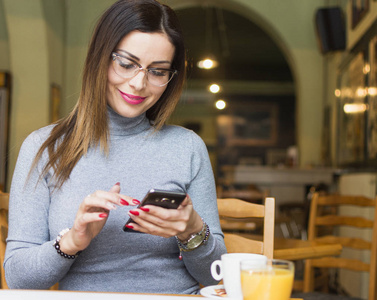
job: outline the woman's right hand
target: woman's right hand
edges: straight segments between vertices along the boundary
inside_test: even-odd
[[[77,252],[85,249],[90,243],[93,238],[101,231],[105,224],[111,210],[115,209],[119,206],[132,205],[136,205],[140,202],[131,197],[119,194],[120,190],[120,184],[116,183],[108,192],[99,190],[85,197],[79,208],[75,218],[74,224],[70,231],[63,236],[60,242],[60,247],[61,251],[67,254],[72,255],[76,254]]]

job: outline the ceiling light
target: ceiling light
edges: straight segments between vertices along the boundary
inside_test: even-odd
[[[226,102],[224,100],[220,99],[216,101],[215,105],[217,109],[221,110],[225,108],[226,106]]]
[[[362,113],[366,111],[368,109],[368,105],[361,103],[352,103],[350,104],[345,104],[343,108],[344,112],[348,114],[358,113]]]
[[[377,94],[377,88],[375,87],[369,87],[368,90],[368,95],[372,96],[376,96]]]
[[[208,58],[204,58],[206,59],[200,60],[197,64],[197,66],[202,69],[212,69],[218,66],[218,61],[217,61],[214,59]]]
[[[218,93],[220,90],[220,86],[217,84],[211,84],[209,87],[209,91],[212,93]]]

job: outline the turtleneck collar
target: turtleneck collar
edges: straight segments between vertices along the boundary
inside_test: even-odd
[[[151,126],[147,118],[145,113],[133,118],[127,118],[122,116],[115,112],[112,108],[108,106],[109,127],[111,136],[124,136],[136,134],[141,132],[150,128]]]

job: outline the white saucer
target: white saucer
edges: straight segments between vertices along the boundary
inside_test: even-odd
[[[224,296],[220,296],[216,294],[215,289],[224,289],[224,286],[222,285],[214,285],[212,286],[208,286],[201,289],[200,292],[201,295],[207,298],[215,299],[219,300],[220,299],[232,300],[233,299],[225,295]]]

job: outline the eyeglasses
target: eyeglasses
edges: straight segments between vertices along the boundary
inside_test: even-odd
[[[143,68],[141,65],[134,61],[115,52],[112,52],[113,68],[116,74],[124,78],[131,78],[137,75],[140,71],[144,71],[146,75],[148,82],[156,86],[162,87],[168,84],[175,74],[179,73],[177,70],[162,68]]]

